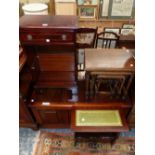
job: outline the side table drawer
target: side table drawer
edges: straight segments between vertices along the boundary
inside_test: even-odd
[[[38,124],[42,127],[46,127],[49,128],[47,127],[56,128],[54,127],[58,128],[61,127],[59,128],[69,127],[70,125],[70,111],[68,110],[59,110],[51,109],[45,110],[44,107],[41,109],[33,109],[33,113],[35,117]]]
[[[38,61],[40,68],[41,71],[63,71],[61,72],[66,71],[75,71],[75,58],[74,53],[54,53],[50,54],[44,53],[38,53],[37,55]]]
[[[30,43],[34,44],[32,43],[38,44],[42,43],[43,44],[61,43],[72,43],[74,40],[74,34],[71,32],[66,32],[62,33],[64,32],[49,33],[33,32],[29,32],[31,33],[25,32],[24,34],[24,32],[20,34],[20,41],[24,43]]]

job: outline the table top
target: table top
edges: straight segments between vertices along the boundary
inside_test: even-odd
[[[46,28],[44,29],[51,28],[68,28],[66,29],[70,28],[75,29],[78,27],[78,20],[77,16],[61,15],[52,16],[50,15],[26,15],[21,17],[19,22],[20,22],[19,24],[20,28]]]
[[[85,70],[88,71],[134,71],[135,69],[135,63],[134,50],[122,49],[92,49],[89,48],[85,49]]]

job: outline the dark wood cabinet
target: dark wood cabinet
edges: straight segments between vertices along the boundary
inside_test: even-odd
[[[37,121],[40,126],[40,127],[44,127],[59,128],[69,128],[70,126],[70,111],[66,110],[57,110],[53,109],[45,110],[37,108],[36,108],[32,110],[34,111],[33,112]]]
[[[28,60],[28,65],[31,70],[34,82],[36,87],[46,87],[59,88],[57,87],[72,89],[72,87],[76,86],[76,70],[75,35],[75,31],[77,27],[77,17],[73,16],[60,16],[40,15],[36,16],[35,14],[31,16],[23,16],[20,20],[20,40],[23,47],[27,52]]]
[[[71,90],[71,94],[74,93],[74,88],[75,90],[77,86],[76,73],[76,60],[75,35],[75,31],[78,25],[76,16],[61,16],[39,15],[33,15],[29,16],[25,16],[21,17],[20,22],[20,30],[19,28],[20,36],[19,34],[21,45],[25,49],[27,56],[27,65],[31,73],[32,77],[32,89],[50,88],[55,89],[59,88],[64,89]],[[57,110],[53,108],[43,109],[47,106],[42,105],[41,107],[35,107],[31,106],[31,101],[30,106],[37,122],[41,127],[70,127],[70,111],[62,109]]]
[[[27,69],[31,76],[31,79],[29,85],[29,91],[27,92],[25,108],[30,109],[31,116],[34,121],[41,127],[52,128],[71,128],[77,130],[75,122],[75,115],[76,110],[114,110],[118,110],[122,112],[121,118],[125,127],[125,132],[128,128],[126,122],[127,115],[132,106],[129,100],[114,100],[109,97],[108,99],[103,97],[96,97],[91,100],[88,99],[85,94],[85,81],[77,81],[76,58],[76,45],[75,41],[76,37],[76,30],[78,26],[77,21],[77,17],[73,16],[61,16],[39,15],[29,15],[21,17],[20,22],[20,30],[19,28],[20,41],[22,46],[26,52],[27,56]],[[90,131],[94,130],[94,132],[102,132],[102,128],[93,127]],[[24,114],[29,115],[24,112],[20,108],[21,117],[24,121]],[[88,131],[86,126],[82,131]],[[117,132],[124,130],[118,128]],[[110,132],[114,131],[112,126]],[[24,103],[22,99],[22,103]]]

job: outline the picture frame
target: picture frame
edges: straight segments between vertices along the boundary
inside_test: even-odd
[[[134,29],[130,28],[122,28],[120,32],[121,35],[134,35],[135,31],[134,33]]]
[[[117,34],[118,35],[120,35],[120,28],[118,27],[105,27],[103,31],[106,32],[113,32]]]
[[[76,1],[74,0],[56,0],[55,3],[55,15],[77,15],[77,8]]]
[[[135,0],[110,0],[109,9],[109,18],[116,19],[128,19],[132,18],[130,19],[134,18],[135,6]]]
[[[124,24],[123,23],[122,28],[129,28],[134,29],[135,27],[135,25],[133,24]]]
[[[92,20],[96,20],[97,18],[97,5],[79,5],[78,8],[78,15],[80,20],[88,20],[86,19]]]
[[[98,0],[77,0],[77,4],[80,5],[97,5],[98,4]]]
[[[100,19],[104,19],[108,18],[109,2],[111,0],[99,0],[99,17]]]

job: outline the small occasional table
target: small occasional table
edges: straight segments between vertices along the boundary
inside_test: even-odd
[[[125,80],[121,89],[122,92],[124,97],[125,97],[128,95],[128,91],[134,77],[135,67],[135,61],[134,50],[122,49],[85,49],[85,61],[86,81],[86,95],[90,96],[90,95],[94,94],[94,86],[96,78],[100,76],[105,77],[111,78],[111,79],[119,77],[123,78],[124,76]]]

